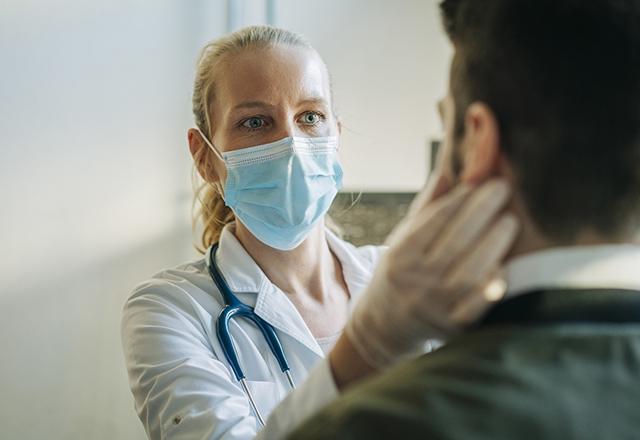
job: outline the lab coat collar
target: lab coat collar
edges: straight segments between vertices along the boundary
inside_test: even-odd
[[[349,304],[350,310],[352,310],[364,288],[370,283],[375,268],[375,264],[363,257],[358,248],[351,244],[343,240],[330,230],[326,229],[327,240],[330,248],[340,262],[343,270],[343,275],[351,296]]]
[[[222,274],[230,288],[235,294],[246,293],[257,293],[261,292],[269,281],[264,273],[236,238],[233,232],[234,224],[230,224],[223,228],[219,241],[219,245],[216,255],[216,261]],[[207,266],[209,267],[210,247],[206,253]],[[247,305],[254,306],[254,304],[249,303]]]
[[[284,292],[271,282],[233,234],[234,224],[226,226],[223,230],[220,239],[216,259],[221,272],[231,289],[243,303],[253,307],[256,314],[264,319],[277,329],[289,335],[312,351],[320,357],[324,357],[322,350],[296,308]],[[354,246],[343,241],[327,228],[326,235],[329,246],[341,263],[343,271],[343,275],[351,296],[350,307],[371,278],[372,265],[367,263]],[[208,265],[209,251],[208,249],[206,255]]]

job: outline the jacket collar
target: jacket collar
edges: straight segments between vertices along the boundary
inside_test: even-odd
[[[505,298],[491,309],[480,325],[495,323],[572,322],[632,322],[640,318],[640,246],[632,244],[561,247],[537,252],[514,258],[505,267],[507,290]]]
[[[305,346],[320,357],[324,357],[323,352],[296,308],[284,292],[272,283],[239,242],[233,233],[233,223],[223,229],[215,258],[221,272],[230,288],[243,303],[253,307],[256,314],[265,320],[278,330],[287,334]],[[329,246],[341,263],[345,280],[353,300],[362,290],[370,280],[372,268],[365,258],[360,255],[355,247],[343,241],[327,229],[326,234]],[[207,266],[209,265],[210,248],[205,255]]]
[[[527,292],[504,300],[493,307],[477,326],[482,327],[499,324],[522,325],[569,324],[583,323],[624,324],[632,323],[640,324],[640,291],[621,289],[575,289],[539,290]]]

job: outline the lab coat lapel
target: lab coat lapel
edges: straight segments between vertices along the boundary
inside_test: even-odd
[[[322,359],[324,354],[311,332],[296,308],[286,295],[275,285],[269,283],[257,296],[255,308],[255,312],[278,330],[287,334],[303,345]]]
[[[255,308],[256,313],[279,330],[288,334],[304,345],[320,357],[324,357],[324,353],[296,308],[284,292],[268,281],[265,287],[258,293]],[[340,262],[343,270],[343,275],[351,296],[349,307],[352,309],[362,291],[370,281],[374,267],[373,262],[361,255],[358,248],[340,239],[327,228],[326,233],[329,246]],[[371,259],[377,259],[379,252],[374,250],[371,246]]]
[[[269,323],[277,330],[288,335],[319,357],[324,357],[324,354],[299,313],[293,304],[283,292],[269,280],[252,258],[241,245],[228,226],[222,232],[216,257],[219,268],[231,289],[241,301],[247,305],[254,307],[255,313]]]
[[[368,246],[361,248],[357,248],[353,245],[339,238],[332,231],[326,229],[327,240],[332,251],[341,263],[344,279],[350,294],[349,310],[352,311],[363,290],[370,282],[379,257],[381,247],[377,246]]]
[[[322,359],[325,355],[298,311],[286,294],[271,282],[234,236],[229,225],[223,229],[216,258],[221,271],[230,287],[242,302],[253,307],[257,315],[261,317],[279,331],[288,335]],[[374,246],[370,250],[371,255],[367,258],[354,246],[342,240],[327,229],[327,238],[330,248],[341,262],[344,278],[351,296],[350,309],[355,304],[360,293],[370,280],[376,261],[369,261],[378,258],[378,251],[373,252]]]

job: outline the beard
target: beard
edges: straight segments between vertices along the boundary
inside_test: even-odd
[[[460,139],[458,138],[454,140],[454,144],[452,150],[451,158],[450,162],[453,175],[457,181],[458,181],[463,170],[464,166],[461,149]]]
[[[458,182],[464,168],[464,163],[462,151],[462,144],[465,133],[464,116],[465,112],[456,111],[453,124],[453,129],[452,144],[450,161],[451,171],[457,182]],[[462,106],[457,106],[457,108],[462,108]]]

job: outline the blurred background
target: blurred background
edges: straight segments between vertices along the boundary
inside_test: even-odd
[[[431,143],[441,132],[434,104],[445,91],[450,49],[440,27],[436,0],[324,0],[310,3],[297,0],[113,0],[102,2],[75,0],[0,0],[0,328],[0,438],[7,439],[145,439],[145,434],[135,414],[120,348],[119,322],[122,304],[134,286],[162,268],[198,258],[191,229],[192,166],[186,143],[186,131],[192,124],[190,105],[192,81],[198,51],[207,41],[247,24],[269,23],[303,33],[325,58],[333,77],[335,97],[344,128],[341,151],[346,185],[331,213],[345,228],[345,235],[358,243],[380,242],[429,175]]]

